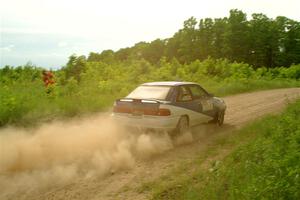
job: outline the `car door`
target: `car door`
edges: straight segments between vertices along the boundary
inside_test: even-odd
[[[206,116],[207,117],[199,116],[200,117],[199,121],[201,122],[210,120],[214,115],[213,99],[212,98],[205,90],[198,85],[189,85],[188,87],[191,92],[193,100],[197,107],[197,111],[202,114]]]
[[[193,98],[189,85],[183,85],[178,87],[178,89],[176,101],[175,106],[177,107],[179,115],[188,115],[189,117],[189,122],[191,126],[201,123],[206,122],[211,118],[204,114],[203,115],[202,108],[203,107],[199,98]],[[204,106],[206,110],[207,109],[207,105],[206,107]]]
[[[189,122],[191,126],[194,125],[197,120],[198,115],[197,114],[195,111],[196,106],[194,101],[193,100],[192,95],[189,89],[186,85],[182,85],[177,87],[177,92],[176,99],[174,104],[176,108],[177,112],[179,116],[186,115],[188,115],[189,119]]]

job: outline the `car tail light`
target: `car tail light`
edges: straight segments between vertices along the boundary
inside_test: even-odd
[[[132,111],[130,107],[123,106],[119,106],[117,105],[113,107],[113,112],[120,113],[132,113]]]
[[[160,108],[158,112],[158,115],[161,116],[167,116],[171,115],[171,113],[169,109],[161,108]]]

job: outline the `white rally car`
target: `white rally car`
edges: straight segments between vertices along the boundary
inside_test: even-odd
[[[219,125],[223,124],[226,107],[224,100],[213,96],[196,83],[190,82],[153,82],[149,83],[145,83],[139,86],[128,95],[127,97],[116,100],[114,104],[112,116],[119,122],[128,126],[137,127],[144,129],[150,129],[171,131],[175,131],[182,133],[190,127],[203,123],[214,122]]]

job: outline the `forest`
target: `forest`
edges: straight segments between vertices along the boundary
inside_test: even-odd
[[[111,107],[115,98],[119,98],[125,96],[138,85],[144,82],[157,81],[192,81],[200,84],[209,91],[219,96],[227,95],[249,91],[275,88],[300,86],[300,23],[282,16],[272,19],[263,14],[253,14],[250,20],[241,10],[232,9],[227,17],[215,19],[207,18],[198,20],[192,17],[183,22],[183,28],[176,32],[171,38],[154,40],[150,42],[140,42],[131,47],[121,49],[117,51],[105,50],[100,53],[92,52],[87,56],[74,54],[70,56],[66,65],[59,69],[53,70],[55,83],[51,89],[51,93],[47,94],[42,79],[43,67],[38,66],[28,63],[23,66],[3,66],[0,70],[0,126],[11,124],[23,126],[30,126],[38,123],[55,119],[93,113],[101,111],[105,111]]]

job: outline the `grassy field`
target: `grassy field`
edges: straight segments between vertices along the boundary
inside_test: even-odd
[[[289,105],[286,111],[279,115],[266,117],[243,128],[228,136],[220,138],[204,152],[200,153],[197,159],[183,163],[168,174],[154,181],[142,184],[138,189],[139,192],[148,192],[152,195],[152,199],[176,199],[180,200],[187,199],[191,200],[206,199],[282,199],[296,200],[300,198],[300,127],[300,100],[295,103]],[[221,152],[230,152],[221,157],[217,155]],[[216,158],[208,161],[207,158]]]
[[[56,84],[54,85],[52,93],[47,94],[43,84],[41,74],[42,68],[38,68],[33,66],[26,66],[15,68],[6,67],[0,70],[0,126],[11,124],[22,126],[31,126],[38,123],[55,119],[59,119],[88,114],[95,112],[104,111],[110,108],[113,104],[114,99],[126,96],[132,90],[141,83],[155,81],[162,81],[179,80],[196,82],[200,84],[210,92],[218,96],[222,96],[250,91],[276,88],[291,87],[300,87],[300,65],[294,65],[288,68],[279,67],[270,69],[264,68],[255,69],[250,65],[243,63],[232,63],[227,60],[221,59],[219,60],[209,59],[202,61],[197,60],[189,64],[180,64],[175,60],[168,62],[163,58],[158,65],[153,65],[144,60],[136,60],[125,62],[108,63],[98,62],[91,62],[79,60],[75,60],[72,68],[66,68],[54,71]]]

